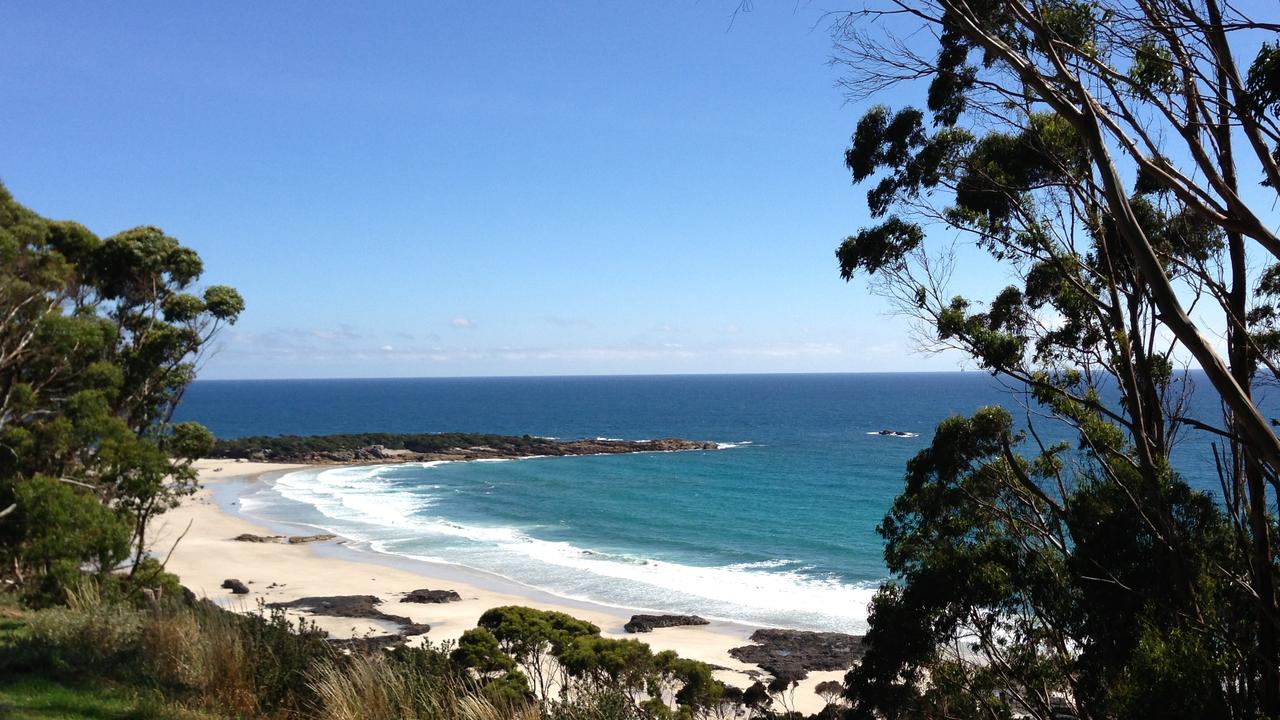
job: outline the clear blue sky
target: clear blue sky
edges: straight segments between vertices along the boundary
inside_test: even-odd
[[[11,3],[0,20],[0,177],[20,201],[47,216],[79,220],[103,235],[141,224],[155,224],[199,251],[206,261],[205,282],[236,286],[249,303],[241,322],[222,336],[201,377],[322,377],[704,372],[956,370],[957,358],[913,355],[907,326],[859,284],[839,280],[833,250],[865,221],[863,191],[851,187],[841,156],[862,108],[846,104],[827,61],[831,45],[817,7],[762,3],[729,26],[734,0],[694,2],[462,3]]]

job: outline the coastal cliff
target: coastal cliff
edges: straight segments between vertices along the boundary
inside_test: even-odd
[[[587,439],[567,440],[526,435],[518,436],[460,433],[399,434],[382,433],[307,436],[258,436],[217,441],[209,457],[298,464],[362,463],[371,462],[383,463],[507,459],[534,456],[558,456],[713,450],[720,446],[713,442],[668,438],[649,440]]]

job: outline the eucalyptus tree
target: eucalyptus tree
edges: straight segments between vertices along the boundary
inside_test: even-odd
[[[1252,19],[1218,0],[882,0],[837,20],[835,32],[850,91],[861,98],[920,82],[924,108],[874,106],[859,121],[845,159],[855,183],[870,183],[866,202],[875,223],[845,240],[836,252],[844,278],[865,273],[906,312],[922,320],[931,343],[965,352],[982,367],[1028,389],[1034,407],[1022,432],[1006,410],[991,408],[941,424],[930,447],[910,462],[906,488],[881,526],[888,564],[901,581],[884,587],[873,604],[867,657],[847,680],[858,714],[946,716],[1126,717],[1139,712],[1211,717],[1280,717],[1275,501],[1280,490],[1280,444],[1254,398],[1259,380],[1280,378],[1276,298],[1280,293],[1280,246],[1273,211],[1280,179],[1280,48],[1275,21]],[[947,291],[955,267],[954,238],[975,243],[1007,271],[1012,283],[984,304]],[[1220,502],[1187,487],[1168,458],[1190,428],[1212,437],[1221,483]],[[1222,400],[1222,416],[1194,417],[1188,408],[1185,363],[1199,365]],[[1033,415],[1065,423],[1076,438],[1072,444],[1042,442]]]
[[[145,566],[150,522],[195,489],[197,476],[190,463],[212,445],[212,434],[196,423],[173,423],[172,414],[212,337],[241,314],[245,303],[235,289],[214,285],[195,292],[203,267],[197,254],[157,228],[142,226],[102,239],[74,222],[50,221],[22,206],[0,185],[0,425],[0,577],[15,587],[52,593],[87,564],[104,573],[131,559],[130,574]]]

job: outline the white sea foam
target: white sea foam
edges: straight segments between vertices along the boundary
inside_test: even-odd
[[[328,517],[338,520],[355,521],[384,526],[401,527],[411,524],[413,516],[431,505],[430,498],[419,494],[393,488],[381,475],[387,470],[387,466],[361,466],[289,473],[277,479],[274,487],[279,494],[288,499],[311,505]]]
[[[419,485],[414,493],[397,487],[385,477],[390,466],[374,466],[297,471],[278,478],[273,489],[285,498],[311,506],[334,521],[328,529],[369,544],[372,549],[429,561],[472,566],[530,585],[580,599],[672,611],[695,611],[724,618],[771,624],[793,622],[819,629],[859,630],[865,627],[866,613],[874,588],[811,573],[791,558],[709,567],[682,564],[635,555],[600,552],[569,543],[535,538],[521,528],[460,523],[423,513],[431,507],[430,494],[440,487]]]
[[[855,624],[865,621],[867,605],[875,589],[844,584],[835,579],[809,576],[793,571],[760,572],[738,566],[700,567],[650,559],[627,562],[605,559],[568,543],[520,537],[518,541],[504,545],[503,549],[546,564],[569,568],[616,580],[630,581],[669,592],[713,601],[727,608],[747,608],[772,614],[802,611],[843,619]]]
[[[727,569],[744,570],[770,569],[788,566],[789,565],[797,565],[799,561],[788,559],[775,559],[771,560],[735,564],[726,566]]]

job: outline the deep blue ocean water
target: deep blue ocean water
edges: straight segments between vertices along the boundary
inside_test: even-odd
[[[257,381],[200,381],[190,387],[177,416],[203,422],[220,437],[374,431],[401,432],[465,431],[567,438],[602,437],[634,439],[678,437],[724,443],[718,451],[300,470],[243,499],[243,511],[266,518],[307,523],[348,536],[376,550],[477,568],[569,597],[661,611],[686,612],[767,625],[850,631],[864,629],[867,599],[886,574],[875,529],[901,486],[906,461],[925,446],[939,420],[999,403],[1024,417],[1023,398],[982,372],[923,374],[761,375]],[[1216,484],[1207,437],[1188,436],[1174,458],[1191,483],[1213,492]],[[1204,379],[1192,372],[1194,408],[1203,417],[1214,418],[1217,402]],[[1064,436],[1063,429],[1041,419],[1037,425],[1046,440]],[[884,428],[918,433],[918,438],[888,437],[872,434]]]

